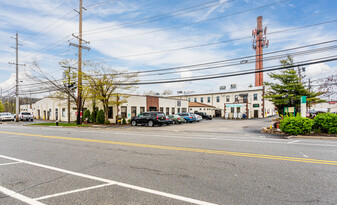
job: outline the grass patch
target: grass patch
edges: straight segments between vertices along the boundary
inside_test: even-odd
[[[88,127],[93,125],[85,125],[87,124],[78,125],[75,123],[59,123],[58,127],[59,126],[70,127]],[[56,123],[38,123],[34,124],[29,124],[31,125],[46,126],[56,126]]]

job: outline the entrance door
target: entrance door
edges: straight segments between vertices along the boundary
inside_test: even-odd
[[[57,122],[58,118],[58,109],[56,107],[55,112],[55,119]]]
[[[221,110],[215,110],[215,117],[221,117]]]
[[[254,118],[258,118],[258,113],[259,111],[258,110],[254,110]]]
[[[151,107],[150,105],[149,110],[150,111],[157,111],[157,107]]]

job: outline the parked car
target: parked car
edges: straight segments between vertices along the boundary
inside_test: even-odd
[[[173,119],[172,119],[168,116],[166,116],[166,124],[168,125],[173,124]]]
[[[10,113],[0,113],[0,121],[4,121],[9,120],[10,121],[14,121],[14,116]]]
[[[177,114],[182,117],[187,121],[185,122],[193,123],[191,122],[196,122],[196,118],[193,114],[189,113],[179,113]]]
[[[33,117],[34,118],[32,114],[33,113],[27,112],[20,112],[19,117],[19,118],[22,122],[24,120],[29,121],[33,121]]]
[[[166,117],[163,113],[157,112],[144,112],[133,118],[131,120],[131,125],[134,126],[138,125],[139,124],[143,125],[147,125],[151,127],[152,127],[155,125],[161,126],[162,125],[167,123],[166,121]]]
[[[185,118],[179,115],[175,114],[173,115],[169,115],[169,118],[173,120],[173,124],[179,124],[184,123],[187,121],[184,119]]]
[[[212,116],[208,115],[204,112],[195,112],[194,114],[200,115],[203,119],[210,120],[212,120]]]
[[[196,118],[197,123],[198,122],[202,120],[203,119],[202,116],[198,115],[199,114],[194,114]]]

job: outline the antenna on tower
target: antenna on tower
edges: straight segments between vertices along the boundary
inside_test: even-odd
[[[263,69],[263,47],[264,47],[268,48],[269,44],[269,41],[266,36],[267,34],[267,27],[263,28],[262,23],[262,16],[258,16],[260,17],[257,17],[257,29],[256,27],[253,31],[252,29],[252,36],[253,38],[252,43],[252,47],[255,51],[256,49],[256,70],[257,72],[255,74],[255,86],[262,86],[263,84],[263,72],[261,72]]]

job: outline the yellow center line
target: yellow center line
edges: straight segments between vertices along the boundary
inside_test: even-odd
[[[181,147],[169,146],[161,145],[143,144],[139,143],[121,142],[116,141],[100,140],[80,138],[67,137],[55,136],[51,136],[35,134],[19,133],[0,131],[0,133],[6,134],[26,136],[30,136],[43,138],[58,139],[75,141],[90,142],[118,145],[137,147],[170,150],[181,151],[212,154],[225,155],[236,156],[256,158],[265,159],[269,159],[289,161],[297,162],[312,163],[318,164],[337,165],[337,161],[321,160],[317,159],[303,158],[290,157],[273,155],[268,155],[249,153],[237,152],[217,150],[212,150],[195,148]]]

